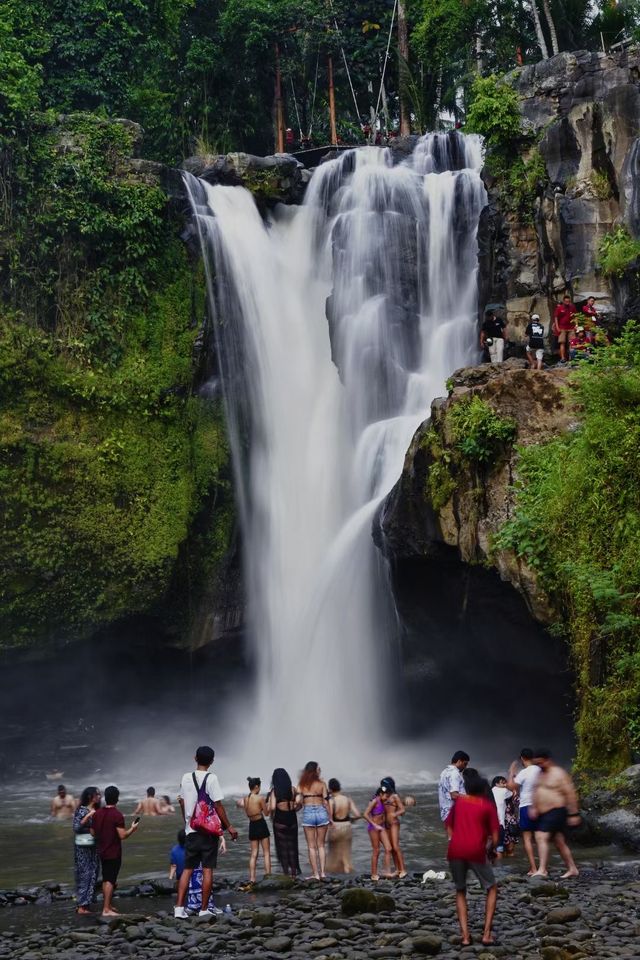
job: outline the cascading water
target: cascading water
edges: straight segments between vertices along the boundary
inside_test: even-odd
[[[412,434],[429,413],[430,400],[443,392],[448,374],[476,357],[476,230],[485,195],[480,177],[481,149],[479,139],[456,134],[432,134],[420,139],[411,158],[395,167],[389,150],[370,147],[346,153],[315,170],[302,208],[279,208],[265,225],[246,189],[210,185],[185,174],[207,264],[237,485],[243,540],[249,626],[256,657],[257,697],[250,728],[236,718],[236,751],[260,761],[265,773],[274,765],[300,766],[310,756],[334,761],[336,769],[367,769],[393,721],[393,694],[386,686],[393,668],[395,621],[385,562],[372,542],[371,527],[377,508],[398,478]]]

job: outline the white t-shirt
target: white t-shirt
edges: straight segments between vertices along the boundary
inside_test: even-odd
[[[512,796],[512,792],[505,787],[495,786],[492,791],[496,804],[499,823],[503,828],[505,825],[505,812],[506,800]]]
[[[536,782],[541,772],[539,766],[532,764],[522,769],[514,778],[514,782],[520,787],[520,794],[519,803],[521,808],[530,806],[533,802],[534,791]]]
[[[183,799],[185,816],[185,830],[186,834],[195,832],[190,826],[190,821],[193,814],[197,799],[197,791],[193,779],[194,774],[190,772],[184,775],[181,782],[180,795]],[[224,799],[224,795],[221,789],[217,776],[209,771],[206,787],[206,793],[214,803]],[[198,785],[200,787],[208,771],[196,770],[195,775]]]

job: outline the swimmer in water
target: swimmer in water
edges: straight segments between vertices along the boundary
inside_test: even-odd
[[[417,801],[415,797],[411,795],[408,795],[403,798],[403,801],[405,808],[411,808],[417,806]]]
[[[171,798],[167,795],[161,795],[159,802],[160,806],[159,811],[159,815],[166,815],[175,813],[175,809],[171,802]]]
[[[66,787],[61,783],[57,789],[57,794],[51,801],[50,815],[57,819],[67,819],[73,817],[78,804],[78,800],[66,791]]]
[[[160,801],[155,796],[155,787],[148,787],[146,792],[147,796],[143,800],[139,801],[134,811],[134,816],[141,814],[149,816],[158,816],[165,812]]]

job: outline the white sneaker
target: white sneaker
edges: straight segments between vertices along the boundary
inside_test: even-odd
[[[199,911],[198,916],[201,917],[213,917],[217,912],[221,912],[223,911],[212,910],[206,909],[208,910],[203,910]]]
[[[175,906],[174,909],[174,919],[188,919],[189,915],[185,907],[181,906]]]

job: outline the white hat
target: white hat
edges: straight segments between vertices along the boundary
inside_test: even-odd
[[[530,319],[533,321],[534,320],[540,320],[540,316],[539,315],[534,313],[535,314],[532,314]]]

